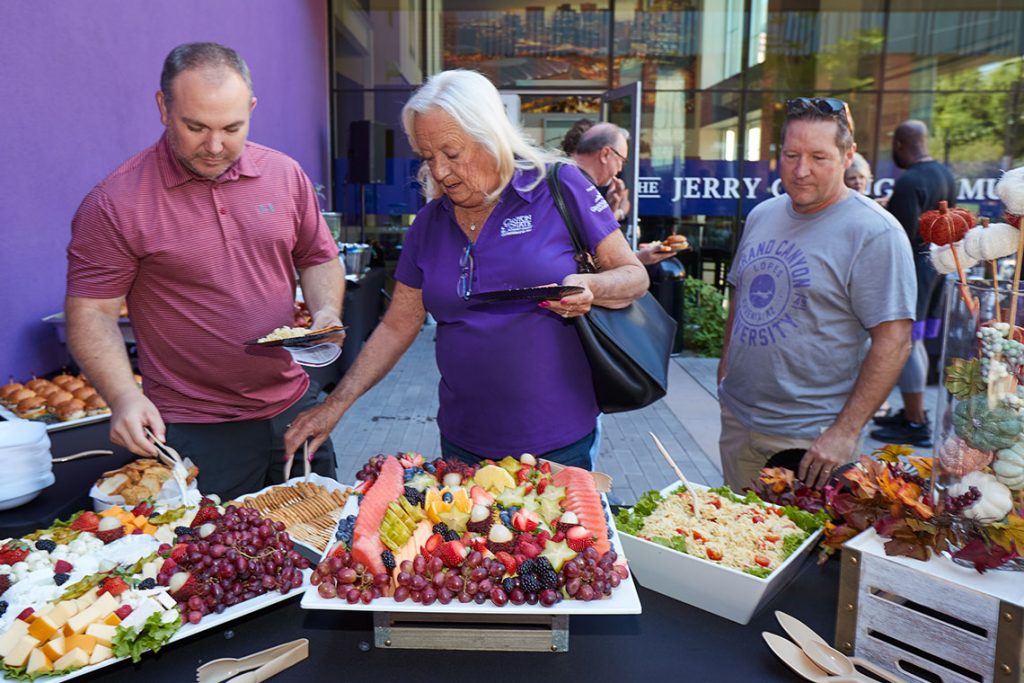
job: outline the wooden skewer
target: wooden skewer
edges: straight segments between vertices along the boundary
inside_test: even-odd
[[[699,511],[698,502],[695,492],[685,476],[675,463],[663,445],[658,438],[653,432],[649,432],[656,446],[673,470],[679,479],[684,485],[689,493],[693,504],[695,518],[701,522],[701,516]]]
[[[994,293],[995,314],[997,322],[1002,322],[1001,308],[999,298],[998,259],[991,259],[989,263],[992,270],[992,274]],[[989,228],[990,221],[988,217],[982,217],[980,220],[981,228]]]
[[[1013,339],[1016,325],[1017,307],[1017,302],[1019,291],[1021,272],[1021,262],[1024,257],[1024,230],[1022,230],[1018,236],[1018,242],[1014,269],[1009,318],[1009,338]]]

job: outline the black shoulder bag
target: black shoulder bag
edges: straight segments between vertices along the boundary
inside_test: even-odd
[[[624,309],[615,309],[593,306],[587,314],[573,319],[592,370],[593,382],[598,406],[605,413],[623,412],[643,408],[664,396],[667,389],[668,364],[676,330],[676,323],[648,291]],[[558,178],[561,163],[556,163],[549,173],[548,182],[552,197],[570,233],[576,254],[578,273],[598,273],[593,256],[584,245],[576,225],[567,208]]]

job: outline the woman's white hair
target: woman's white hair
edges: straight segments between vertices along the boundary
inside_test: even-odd
[[[544,180],[547,165],[559,159],[565,161],[565,157],[556,152],[543,149],[532,143],[518,126],[513,125],[508,118],[498,92],[492,83],[480,73],[471,70],[455,69],[437,73],[415,92],[402,110],[402,125],[413,151],[420,153],[414,133],[415,115],[441,110],[450,115],[469,137],[484,147],[496,161],[500,182],[500,186],[485,199],[489,202],[496,201],[517,170],[537,170],[536,178],[521,189],[530,190]],[[428,200],[438,197],[442,192],[431,176],[428,164],[424,162],[416,175]]]

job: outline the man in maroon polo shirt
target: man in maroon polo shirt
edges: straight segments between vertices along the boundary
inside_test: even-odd
[[[292,322],[296,272],[316,328],[340,324],[345,276],[310,181],[295,161],[276,151],[247,141],[251,111],[256,103],[247,66],[234,50],[210,42],[178,45],[166,58],[156,98],[165,132],[156,144],[129,159],[88,193],[72,222],[66,307],[69,348],[112,409],[111,440],[141,455],[156,455],[144,431],[146,427],[200,466],[200,490],[230,497],[281,481],[282,436],[293,416],[316,403],[319,390],[285,349],[244,346],[244,342]],[[117,323],[120,303],[126,297],[138,348],[144,391],[135,384]],[[314,455],[314,471],[333,477],[336,466],[329,439]]]

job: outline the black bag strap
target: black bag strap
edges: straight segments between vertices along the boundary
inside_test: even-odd
[[[568,229],[576,253],[574,257],[577,263],[577,273],[596,273],[597,269],[594,264],[594,258],[584,245],[574,220],[569,212],[562,193],[560,181],[558,177],[560,168],[566,164],[560,161],[555,162],[547,177],[550,193],[561,216]]]

